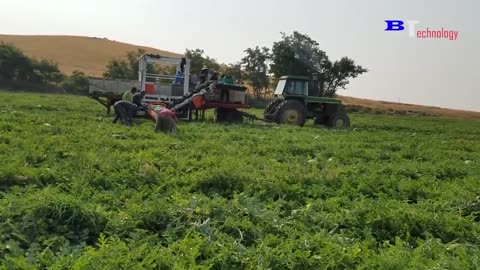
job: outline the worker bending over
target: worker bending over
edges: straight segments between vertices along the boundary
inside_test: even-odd
[[[162,132],[167,133],[176,134],[177,130],[177,127],[176,127],[178,120],[175,113],[175,109],[167,109],[166,107],[162,107],[161,109],[156,112],[157,116],[156,123],[154,128],[154,132]]]
[[[137,106],[134,104],[127,101],[122,100],[117,102],[114,105],[115,117],[112,123],[116,124],[118,120],[121,120],[125,125],[130,126],[132,118],[136,115],[137,110]]]

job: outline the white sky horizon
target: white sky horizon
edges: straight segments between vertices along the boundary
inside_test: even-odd
[[[207,55],[224,63],[231,63],[241,60],[246,48],[257,46],[272,47],[273,43],[281,39],[280,31],[290,34],[295,30],[308,35],[319,43],[332,61],[347,56],[370,71],[352,80],[345,90],[339,90],[337,94],[362,98],[475,111],[480,111],[480,93],[477,81],[476,66],[480,65],[480,30],[475,20],[480,9],[480,1],[470,0],[451,1],[445,0],[416,0],[393,1],[372,0],[360,1],[351,0],[329,1],[299,0],[294,2],[286,0],[255,0],[231,1],[209,0],[201,1],[139,0],[135,1],[93,0],[18,0],[14,1],[0,0],[0,33],[20,35],[64,35],[97,37],[184,54],[185,49],[202,48]],[[417,20],[416,30],[438,29],[459,31],[457,40],[410,38],[407,30],[400,32],[385,32],[386,20]]]

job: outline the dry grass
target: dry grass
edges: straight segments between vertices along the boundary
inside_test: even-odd
[[[108,61],[113,58],[120,58],[125,56],[128,51],[135,51],[139,48],[146,50],[147,53],[159,54],[167,56],[179,56],[179,54],[142,46],[138,46],[109,40],[101,38],[80,37],[72,36],[30,36],[8,35],[0,35],[0,42],[11,43],[23,51],[26,55],[36,58],[45,58],[57,62],[62,72],[68,74],[75,70],[80,70],[91,76],[102,76]]]
[[[480,112],[450,109],[444,108],[411,104],[398,103],[382,101],[364,99],[345,96],[338,96],[346,105],[354,106],[361,109],[368,108],[372,111],[382,112],[386,113],[395,114],[417,114],[433,116],[438,116],[452,118],[475,119],[480,119]]]

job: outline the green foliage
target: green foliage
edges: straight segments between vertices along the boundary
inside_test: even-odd
[[[218,62],[214,59],[209,57],[210,56],[204,56],[204,50],[198,49],[187,49],[185,52],[185,57],[191,60],[191,73],[194,74],[199,74],[201,70],[204,66],[206,66],[211,70],[219,71],[220,70],[220,66]]]
[[[255,97],[259,97],[262,89],[268,88],[269,84],[269,78],[267,74],[268,70],[268,65],[267,60],[270,58],[269,49],[265,47],[259,48],[258,46],[253,49],[249,48],[245,50],[246,56],[242,60],[242,64],[244,64],[245,78],[251,85],[253,88]]]
[[[355,64],[354,60],[344,57],[337,61],[332,62],[328,57],[326,53],[320,49],[319,43],[312,39],[307,35],[294,31],[293,35],[287,35],[282,32],[282,40],[274,43],[272,50],[272,63],[270,69],[271,73],[277,78],[284,75],[294,75],[311,77],[314,72],[318,74],[319,83],[316,95],[325,96],[333,96],[338,88],[344,89],[349,82],[349,78],[356,78],[357,76],[367,72],[367,69]]]
[[[32,64],[33,66],[34,72],[32,75],[31,81],[42,83],[48,83],[52,82],[57,84],[62,82],[64,79],[64,75],[60,71],[57,63],[44,59],[38,60],[33,60]]]
[[[207,122],[180,123],[178,136],[152,133],[153,121],[136,118],[133,128],[111,124],[111,118],[105,116],[103,107],[84,97],[64,95],[42,95],[0,92],[0,139],[0,269],[474,269],[480,268],[479,180],[480,170],[480,122],[476,120],[454,120],[438,118],[351,114],[353,126],[345,131],[307,126],[302,128],[259,124],[221,125],[212,122],[212,114],[207,114]],[[255,114],[261,114],[262,110],[250,110]]]
[[[26,56],[17,48],[12,45],[0,43],[0,77],[5,79],[14,80],[28,80],[33,72],[32,60]]]
[[[88,76],[84,73],[80,71],[73,71],[72,75],[68,76],[64,82],[63,82],[62,86],[65,90],[67,93],[71,93],[84,94],[88,93],[90,83],[89,80]]]
[[[138,80],[139,62],[139,57],[146,53],[146,51],[142,49],[138,49],[135,53],[135,51],[128,52],[125,59],[112,59],[107,63],[106,70],[103,75],[105,78],[116,79],[134,80]],[[155,67],[150,64],[147,68],[147,73],[155,73]]]
[[[115,59],[111,59],[108,63],[106,67],[106,70],[103,75],[105,78],[116,79],[134,79],[133,77],[133,73],[128,64],[127,61],[123,60]]]
[[[11,80],[26,81],[45,84],[48,83],[55,83],[57,84],[63,81],[64,76],[60,71],[57,63],[44,59],[39,60],[31,59],[23,54],[19,49],[11,45],[0,43],[0,78]]]

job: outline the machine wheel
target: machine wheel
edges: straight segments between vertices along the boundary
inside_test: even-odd
[[[305,109],[304,105],[300,102],[296,100],[284,100],[279,106],[275,119],[278,124],[288,124],[302,126],[305,124],[306,120]]]
[[[330,116],[328,120],[328,126],[335,128],[346,128],[350,126],[350,121],[348,116],[345,112],[339,111],[337,112],[336,112],[331,115]]]

